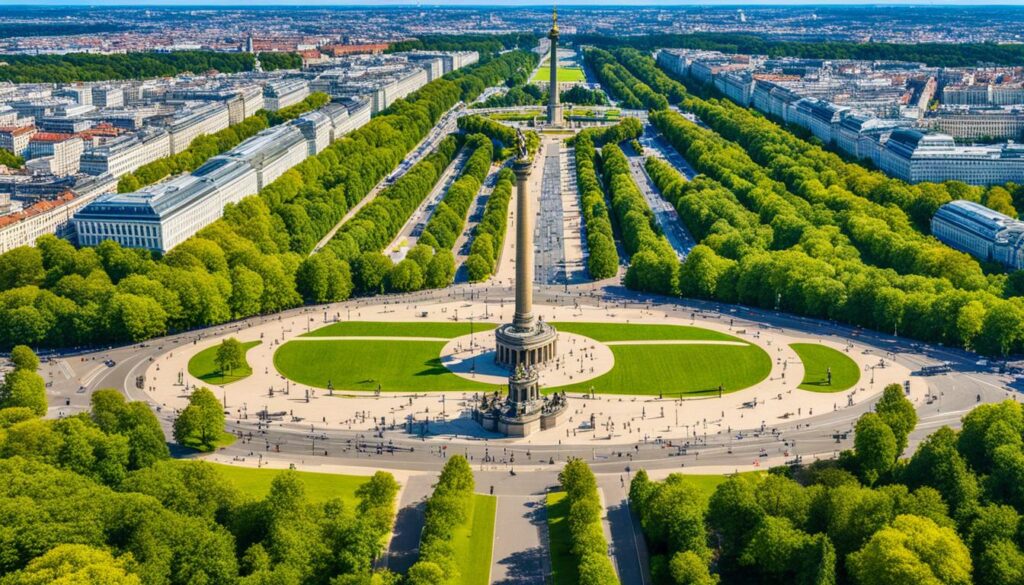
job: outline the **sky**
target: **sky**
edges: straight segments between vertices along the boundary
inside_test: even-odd
[[[407,0],[188,0],[33,0],[32,6],[58,6],[63,5],[86,6],[315,6],[420,6],[427,8],[434,6],[547,6],[551,4],[551,0],[493,0],[485,2],[478,0],[439,0],[420,2]],[[750,2],[735,0],[570,0],[559,3],[568,6],[612,6],[635,5],[664,6],[784,6],[789,5],[812,6],[863,5],[894,6],[970,6],[991,5],[1024,6],[1024,0],[985,0],[973,2],[969,0],[761,0]],[[0,6],[24,5],[29,4],[26,0],[0,0]]]

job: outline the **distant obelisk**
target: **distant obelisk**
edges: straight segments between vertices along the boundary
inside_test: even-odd
[[[550,78],[549,86],[548,125],[555,126],[561,126],[563,122],[562,108],[560,102],[560,97],[558,81],[558,62],[557,51],[559,32],[557,21],[557,7],[553,7],[553,25],[548,34],[550,42],[550,56],[549,60]]]

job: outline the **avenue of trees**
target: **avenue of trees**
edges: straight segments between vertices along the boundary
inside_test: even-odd
[[[593,134],[587,130],[578,134],[574,142],[577,182],[581,205],[581,213],[585,229],[588,254],[587,259],[587,268],[591,279],[598,280],[612,277],[616,274],[620,262],[609,212],[604,191],[597,172],[599,157],[594,145]]]
[[[299,54],[291,52],[262,52],[257,55],[264,71],[272,71],[284,69],[300,69],[302,65],[302,58]]]
[[[0,67],[0,81],[19,83],[69,83],[74,82],[137,79],[173,76],[188,72],[199,74],[213,70],[225,73],[234,73],[253,70],[254,56],[248,53],[231,53],[207,51],[176,51],[167,53],[139,52],[103,55],[99,54],[75,53],[60,55],[5,55],[6,66]],[[271,58],[270,65],[276,66],[278,59]]]
[[[608,36],[596,34],[574,35],[571,40],[576,43],[607,48],[629,46],[648,53],[661,48],[681,48],[711,50],[727,53],[766,55],[774,57],[793,57],[834,60],[839,59],[915,61],[934,67],[952,67],[975,66],[980,63],[1014,65],[1024,60],[1024,49],[1020,45],[988,43],[923,43],[905,44],[870,42],[866,43],[843,41],[797,42],[776,40],[757,35],[734,32],[702,32],[689,34],[659,34],[628,36]]]
[[[487,201],[480,221],[474,228],[470,253],[465,262],[469,280],[474,283],[485,280],[495,272],[497,262],[500,257],[506,234],[508,210],[515,178],[513,171],[508,168],[503,168],[498,173],[495,185]]]
[[[573,459],[568,462],[559,474],[559,480],[566,495],[569,510],[566,521],[569,527],[571,552],[576,559],[580,585],[618,585],[619,581],[608,553],[608,544],[605,538],[601,520],[602,514],[602,506],[594,473],[582,459]]]
[[[63,347],[118,341],[139,341],[174,331],[206,326],[297,306],[305,302],[341,301],[352,293],[352,268],[348,260],[354,242],[343,243],[341,258],[334,253],[335,244],[309,257],[317,242],[424,138],[442,114],[461,100],[470,101],[487,87],[501,83],[510,76],[537,63],[536,55],[516,50],[433,81],[374,117],[372,121],[291,169],[256,195],[226,207],[223,217],[160,258],[146,250],[124,249],[111,240],[90,248],[77,249],[68,242],[49,235],[39,238],[34,247],[20,247],[0,255],[0,330],[0,348],[22,344]]]
[[[660,231],[649,205],[633,181],[629,168],[629,161],[617,144],[608,144],[602,148],[602,156],[604,183],[607,187],[613,212],[625,249],[630,255],[630,263],[625,276],[625,285],[632,289],[663,294],[677,294],[680,263],[671,245]]]
[[[951,269],[946,277],[899,273],[892,268],[870,265],[824,205],[812,205],[760,173],[745,177],[728,168],[728,163],[746,157],[742,150],[675,114],[668,113],[651,118],[667,137],[698,170],[708,173],[688,182],[666,163],[649,159],[646,167],[662,194],[677,208],[681,219],[699,243],[683,263],[679,281],[682,294],[787,311],[819,318],[835,319],[884,331],[893,331],[927,341],[964,346],[988,354],[1004,355],[1019,348],[1024,334],[1024,311],[1018,298],[1004,300],[984,288],[957,288],[951,279],[957,274]],[[756,171],[757,165],[747,161],[742,167]]]
[[[474,502],[474,491],[475,483],[471,467],[462,455],[452,455],[446,463],[432,494],[427,500],[423,527],[421,532],[418,561],[409,568],[405,581],[406,585],[457,585],[462,582],[451,541],[454,529],[466,522]]]
[[[624,66],[617,61],[615,55],[602,49],[596,48],[588,48],[584,50],[584,58],[588,64],[597,75],[603,87],[618,99],[621,106],[630,109],[638,109],[661,110],[667,109],[669,104],[666,96],[657,92],[650,86],[637,78]]]
[[[359,293],[372,294],[401,289],[416,290],[423,287],[424,274],[420,271],[418,276],[411,274],[401,281],[399,289],[392,288],[389,276],[394,269],[390,259],[382,253],[397,235],[410,216],[435,186],[447,167],[451,164],[463,140],[461,136],[452,135],[443,139],[435,151],[425,157],[346,222],[328,245],[327,249],[337,258],[353,266],[353,284]],[[401,269],[398,276],[411,269],[419,271],[423,268],[417,264],[415,268],[409,265]],[[407,282],[411,279],[417,282]]]
[[[433,212],[418,242],[430,246],[436,250],[451,250],[464,229],[466,219],[470,206],[478,193],[490,169],[494,153],[491,140],[483,134],[469,135],[466,141],[466,147],[472,149],[472,153],[467,160],[458,177],[448,188],[446,193]]]
[[[852,164],[794,136],[754,113],[727,102],[699,99],[655,67],[653,58],[623,48],[616,52],[629,66],[627,72],[655,88],[676,94],[682,109],[694,112],[713,130],[704,129],[671,111],[652,112],[650,120],[701,175],[689,183],[661,161],[648,160],[647,170],[699,243],[680,268],[679,289],[683,294],[843,321],[929,341],[961,346],[992,355],[1004,355],[1024,349],[1024,305],[1017,275],[988,273],[974,258],[945,246],[922,232],[922,225],[939,204],[955,197],[994,197],[957,183],[908,185]],[[1006,196],[990,189],[997,199]]]
[[[275,112],[262,110],[238,123],[215,133],[196,137],[186,149],[176,154],[167,156],[144,165],[120,178],[117,187],[119,193],[133,192],[173,175],[194,171],[212,157],[224,153],[267,128],[298,117],[308,112],[326,105],[331,99],[326,93],[314,92],[301,102]]]
[[[510,157],[517,156],[518,150],[517,135],[515,129],[485,116],[475,115],[459,117],[457,124],[460,129],[470,134],[481,133],[502,146],[495,154],[495,160],[504,160]],[[526,140],[527,152],[530,159],[532,159],[540,145],[540,138],[538,134],[530,129],[524,132]]]
[[[160,423],[146,402],[128,402],[118,390],[104,389],[92,393],[90,411],[57,419],[42,419],[38,407],[0,401],[0,518],[4,554],[0,556],[0,582],[4,585],[33,585],[45,583],[92,583],[138,585],[300,584],[353,585],[394,582],[389,573],[374,573],[373,562],[381,553],[393,522],[398,485],[389,473],[379,472],[357,490],[358,505],[352,507],[337,499],[314,504],[307,497],[297,473],[283,470],[274,480],[268,494],[260,499],[241,493],[212,463],[171,460]],[[11,355],[17,371],[34,371],[39,361],[28,348],[19,348]],[[216,434],[224,431],[222,412]]]
[[[651,555],[652,578],[657,585],[735,584],[892,585],[915,583],[938,585],[1008,585],[1024,578],[1023,524],[1024,410],[1016,401],[982,405],[964,416],[960,432],[944,427],[931,434],[908,459],[900,459],[918,417],[899,384],[887,386],[873,412],[866,413],[857,421],[853,451],[844,451],[838,459],[801,466],[772,468],[767,475],[735,475],[717,487],[710,499],[682,475],[671,475],[662,482],[651,482],[644,471],[638,472],[631,484],[630,503],[639,518]]]

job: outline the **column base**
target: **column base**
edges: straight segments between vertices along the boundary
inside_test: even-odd
[[[557,340],[557,330],[548,324],[541,321],[534,324],[532,328],[525,329],[517,327],[513,324],[506,324],[501,326],[495,331],[496,345],[495,361],[499,364],[511,368],[523,365],[528,367],[545,365],[556,358]]]

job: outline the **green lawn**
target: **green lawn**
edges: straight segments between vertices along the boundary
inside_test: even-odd
[[[298,474],[304,485],[307,496],[313,502],[322,502],[336,497],[341,498],[350,509],[354,508],[358,502],[355,493],[358,488],[369,480],[369,477],[317,473],[298,471]],[[214,464],[222,474],[232,482],[242,492],[255,498],[262,498],[269,492],[272,480],[283,470],[275,469],[264,469],[218,464]]]
[[[215,345],[203,350],[196,354],[189,360],[188,369],[190,375],[212,385],[225,385],[246,378],[252,374],[252,370],[248,363],[226,375],[222,375],[215,361],[216,354],[219,344]],[[260,340],[241,343],[246,353],[251,348],[261,344]]]
[[[811,343],[795,343],[789,345],[797,354],[804,366],[805,374],[799,388],[817,392],[836,392],[846,390],[854,386],[860,378],[860,371],[857,363],[844,353],[823,345]],[[832,383],[828,384],[827,369],[831,367],[832,377]]]
[[[717,487],[728,479],[729,475],[699,475],[679,474],[683,479],[684,482],[695,487],[708,498],[712,496]],[[739,477],[749,481],[759,481],[767,472],[754,471],[740,473]]]
[[[452,322],[371,322],[350,321],[331,324],[302,335],[302,337],[355,336],[421,337],[453,338],[470,334],[471,330],[471,325],[468,321]],[[477,323],[472,324],[472,330],[477,332],[488,331],[496,327],[494,323]]]
[[[582,335],[602,342],[615,341],[660,340],[691,340],[744,341],[730,335],[707,329],[697,327],[659,324],[586,323],[566,322],[557,322],[552,324],[560,331]]]
[[[586,78],[583,69],[578,67],[558,67],[557,72],[557,81],[561,83],[585,82]],[[535,74],[531,82],[546,82],[550,81],[550,65],[540,66]]]
[[[545,115],[543,111],[539,109],[535,110],[532,109],[520,112],[497,112],[486,114],[487,117],[497,121],[528,121],[537,117],[541,117]]]
[[[579,582],[578,566],[576,558],[571,551],[571,538],[568,523],[569,504],[566,492],[562,491],[548,492],[546,499],[546,510],[549,533],[549,550],[551,565],[553,585],[574,585]]]
[[[489,585],[496,507],[496,496],[474,494],[472,508],[466,522],[453,530],[451,542],[460,577],[459,581],[460,585]]]
[[[386,392],[469,391],[495,390],[496,386],[473,381],[457,376],[445,368],[439,356],[446,342],[434,341],[411,341],[326,340],[322,341],[290,341],[280,347],[274,355],[274,366],[282,374],[295,382],[326,389],[330,380],[336,390],[374,391],[379,387]]]
[[[550,390],[565,390],[571,392],[587,392],[592,386],[597,393],[618,394],[658,395],[660,390],[667,397],[680,395],[692,397],[717,394],[719,385],[723,385],[727,393],[752,386],[767,377],[771,369],[771,358],[759,347],[751,345],[741,347],[718,345],[617,345],[610,347],[616,360],[612,370],[596,378],[577,384]]]
[[[222,430],[220,437],[216,440],[212,446],[203,445],[198,438],[193,435],[185,438],[181,445],[201,452],[210,452],[215,451],[220,448],[228,446],[232,444],[237,440],[237,436],[231,433]]]

